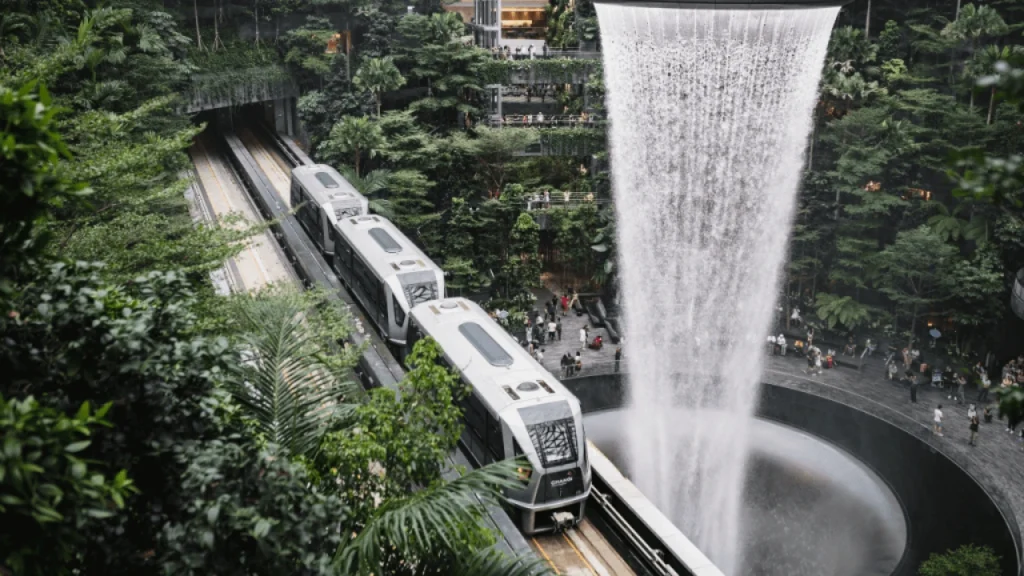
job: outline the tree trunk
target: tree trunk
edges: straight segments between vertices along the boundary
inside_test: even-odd
[[[915,334],[917,314],[918,310],[918,306],[915,304],[912,311],[912,318],[909,337],[908,338],[908,350],[913,350],[913,343]]]
[[[956,9],[956,11],[954,21],[958,20],[960,10],[961,6],[961,0],[957,0]]]
[[[973,111],[975,96],[973,88],[970,91],[970,93],[969,110],[973,112]]]
[[[868,0],[866,17],[865,22],[865,27],[864,31],[865,39],[870,39],[870,24],[872,1]]]
[[[222,16],[222,11],[221,0],[217,0],[215,4],[214,21],[214,32],[215,34],[213,42],[213,50],[215,51],[224,46],[219,33],[219,21]]]
[[[990,100],[988,109],[987,124],[990,125],[992,124],[994,117],[994,106],[996,93],[996,89],[993,85],[990,90]]]
[[[381,104],[382,96],[381,92],[375,92],[376,107],[377,117],[379,118],[381,115]]]
[[[360,150],[356,149],[354,153],[354,166],[357,178],[360,176]]]
[[[260,46],[260,34],[258,6],[259,6],[259,0],[254,0],[254,13],[255,35],[255,44],[257,48]]]
[[[836,197],[835,201],[836,205],[834,219],[838,222],[840,215],[841,189],[837,188],[836,193]]]
[[[194,16],[195,17],[196,33],[197,48],[202,51],[203,45],[201,35],[198,9],[197,0],[193,0]]]

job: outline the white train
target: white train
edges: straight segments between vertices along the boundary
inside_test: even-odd
[[[435,264],[387,219],[376,215],[363,215],[342,218],[333,224],[331,244],[334,248],[332,264],[339,277],[349,288],[362,305],[383,339],[399,347],[405,346],[408,329],[408,313],[415,305],[444,297],[444,272]]]
[[[529,460],[528,483],[524,490],[510,490],[505,495],[524,534],[552,531],[582,521],[591,487],[591,475],[580,405],[576,397],[537,362],[475,303],[462,297],[419,304],[412,309],[407,351],[422,337],[431,336],[443,351],[445,365],[460,375],[473,391],[462,403],[465,423],[461,441],[478,466],[523,455]]]
[[[363,307],[382,338],[406,356],[418,339],[429,334],[444,352],[444,362],[472,387],[472,393],[462,404],[466,426],[460,440],[477,465],[525,455],[532,467],[522,472],[529,480],[525,489],[506,492],[507,501],[524,535],[555,530],[582,521],[591,486],[591,474],[579,401],[552,376],[474,302],[461,298],[445,298],[444,272],[389,220],[369,213],[366,199],[332,168],[322,165],[296,167],[292,173],[292,206],[303,204],[297,213],[300,222],[329,260],[339,277]]]
[[[292,170],[290,194],[291,206],[298,207],[297,218],[308,234],[325,254],[330,255],[334,252],[331,230],[337,221],[348,216],[360,216],[368,213],[368,200],[334,169],[328,165],[317,164],[298,166]]]

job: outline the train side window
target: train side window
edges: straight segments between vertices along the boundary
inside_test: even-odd
[[[486,412],[487,422],[487,438],[488,450],[492,458],[496,461],[505,460],[504,449],[501,422]]]
[[[516,439],[513,439],[513,453],[514,457],[519,457],[525,455],[520,445]]]
[[[397,298],[397,296],[393,295],[393,299],[392,306],[393,304],[395,324],[400,327],[404,325],[405,321],[406,314],[404,310],[402,310],[401,306]]]

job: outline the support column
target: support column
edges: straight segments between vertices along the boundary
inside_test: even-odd
[[[274,102],[274,129],[279,132],[287,132],[287,99],[276,99]]]
[[[286,124],[286,134],[290,137],[295,137],[295,122],[296,98],[290,97],[285,100]]]

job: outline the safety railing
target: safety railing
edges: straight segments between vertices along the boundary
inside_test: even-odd
[[[607,124],[604,119],[596,115],[587,114],[575,115],[550,115],[537,114],[533,115],[490,115],[487,120],[489,125],[493,127],[599,127]]]
[[[538,195],[531,196],[525,200],[526,208],[527,211],[560,208],[570,208],[579,206],[585,204],[596,204],[600,205],[610,203],[612,200],[605,198],[597,198],[594,192],[571,192],[553,191],[548,196]]]

